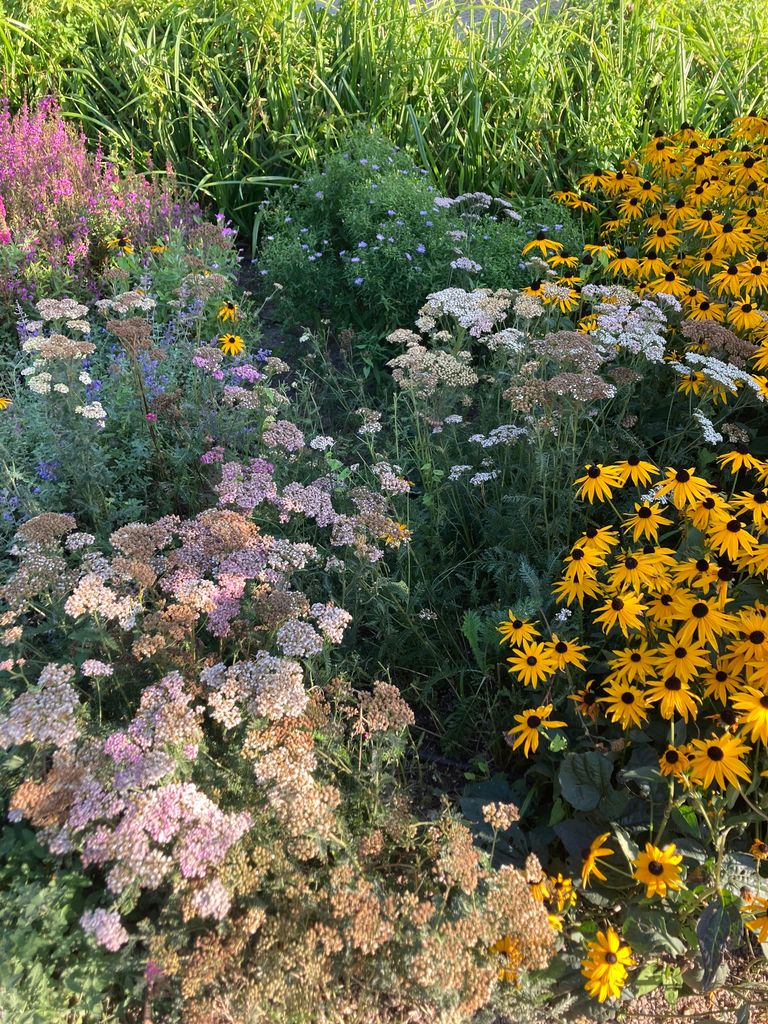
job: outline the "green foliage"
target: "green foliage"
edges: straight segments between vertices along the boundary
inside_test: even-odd
[[[515,287],[527,283],[530,273],[521,259],[522,246],[541,228],[548,228],[571,252],[581,247],[581,232],[568,211],[548,200],[517,202],[514,211],[507,202],[469,194],[452,202],[439,196],[425,174],[406,154],[393,148],[381,136],[360,132],[340,141],[342,149],[282,198],[278,196],[261,205],[259,220],[259,265],[265,281],[282,285],[279,308],[286,320],[318,327],[327,320],[336,331],[352,328],[374,338],[413,320],[426,295],[443,287]],[[478,266],[477,272],[451,266],[461,257]]]
[[[15,1024],[106,1024],[119,1019],[119,1010],[129,992],[120,993],[121,986],[131,985],[125,971],[131,959],[128,955],[111,956],[93,946],[78,926],[78,917],[88,907],[93,885],[78,868],[58,866],[37,842],[30,829],[20,826],[5,826],[0,833],[0,1001],[4,1015]]]
[[[455,5],[454,0],[390,0],[385,4],[354,0],[325,5],[311,0],[165,0],[70,3],[66,0],[11,0],[0,17],[0,64],[5,85],[16,103],[27,93],[59,93],[66,110],[127,157],[150,158],[161,168],[170,159],[182,179],[198,185],[249,233],[265,186],[296,177],[361,122],[379,127],[392,142],[411,149],[444,191],[545,192],[588,164],[602,164],[622,150],[644,141],[655,128],[675,126],[686,117],[708,130],[765,101],[766,36],[762,30],[763,0],[747,0],[734,9],[716,0],[563,0],[557,12],[546,3],[523,10],[519,0]]]

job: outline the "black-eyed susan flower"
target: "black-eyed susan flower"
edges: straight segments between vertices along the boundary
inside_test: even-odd
[[[575,481],[575,485],[581,485],[578,493],[579,497],[592,503],[596,500],[601,502],[610,499],[613,494],[613,490],[618,489],[622,486],[618,474],[611,468],[598,463],[594,463],[585,466],[586,474]]]
[[[661,848],[649,842],[633,862],[634,870],[633,877],[646,886],[646,897],[651,898],[655,896],[665,897],[669,891],[679,890],[684,887],[681,875],[682,855],[678,854],[674,844],[670,843]]]
[[[601,586],[596,577],[582,576],[577,578],[565,578],[558,581],[553,587],[553,594],[559,602],[565,601],[568,606],[577,601],[582,608],[586,597],[595,598],[601,593]]]
[[[685,644],[676,636],[659,644],[655,657],[655,666],[660,675],[664,676],[673,675],[678,677],[684,682],[688,682],[697,676],[699,672],[709,664],[709,655],[702,644],[694,643]]]
[[[564,670],[569,666],[573,666],[578,669],[585,669],[587,660],[583,652],[588,650],[588,646],[579,644],[576,640],[559,638],[556,633],[552,633],[551,640],[546,646],[558,670]]]
[[[758,941],[762,943],[768,941],[768,898],[762,897],[755,897],[743,910],[753,915],[752,919],[746,922],[746,927],[757,935]]]
[[[536,624],[515,615],[512,610],[509,610],[507,619],[502,621],[496,629],[501,635],[500,643],[508,643],[512,645],[518,645],[525,641],[531,641],[536,637],[540,636],[540,632],[536,628]]]
[[[768,843],[763,840],[756,838],[753,842],[750,848],[750,852],[757,861],[763,861],[768,859]]]
[[[750,780],[750,772],[742,759],[751,749],[729,733],[725,732],[719,736],[715,735],[706,739],[694,739],[689,745],[689,755],[692,781],[706,790],[715,782],[721,789],[731,785],[738,787],[740,778],[746,781]]]
[[[670,745],[661,755],[659,759],[659,767],[662,775],[680,778],[684,775],[689,765],[687,754],[683,748]]]
[[[691,302],[688,313],[688,319],[699,322],[708,321],[714,321],[720,323],[724,322],[727,314],[726,306],[722,303],[718,303],[702,292]]]
[[[645,501],[641,503],[634,503],[635,514],[627,517],[622,527],[623,530],[632,532],[632,539],[635,543],[643,537],[654,541],[658,540],[658,532],[661,527],[672,525],[672,521],[663,515],[658,504]]]
[[[710,494],[710,485],[704,478],[696,476],[694,467],[674,469],[670,467],[665,470],[665,477],[656,490],[656,497],[670,496],[676,508],[681,509],[686,505],[701,501]]]
[[[11,399],[6,396],[0,396],[0,411],[3,411],[9,408],[13,404]]]
[[[606,686],[605,695],[600,700],[606,714],[613,722],[619,724],[624,731],[640,725],[646,720],[649,707],[643,691],[637,686],[626,682],[614,682]]]
[[[706,598],[702,596],[688,601],[686,605],[686,612],[683,623],[678,632],[676,639],[683,645],[689,645],[695,642],[699,645],[709,644],[716,648],[719,637],[733,629],[736,621],[732,615],[724,611],[718,598]]]
[[[610,837],[610,832],[605,832],[596,837],[582,855],[581,879],[582,887],[586,889],[593,877],[601,881],[606,881],[606,876],[602,873],[599,861],[612,855],[616,852],[611,848],[603,845]]]
[[[654,652],[645,640],[640,640],[636,646],[612,651],[608,661],[610,672],[610,681],[615,682],[627,682],[644,681],[646,677],[654,672]]]
[[[746,526],[739,518],[733,517],[716,521],[711,526],[707,533],[707,540],[714,551],[720,555],[726,555],[732,562],[743,555],[747,555],[753,550],[757,543],[756,539],[750,534]]]
[[[561,242],[547,238],[545,231],[539,231],[534,238],[523,246],[522,251],[522,255],[527,255],[529,251],[537,250],[545,257],[550,253],[558,253],[564,248]]]
[[[231,334],[223,334],[218,338],[219,347],[225,355],[235,356],[244,350],[245,346],[243,339],[239,335]]]
[[[760,529],[768,523],[768,492],[762,488],[754,492],[742,492],[732,499],[735,509],[741,514],[750,513],[755,527]]]
[[[684,512],[696,528],[703,531],[707,530],[716,519],[722,519],[729,511],[728,502],[718,494],[713,492],[701,501],[687,507]]]
[[[727,314],[726,321],[738,330],[747,331],[761,326],[764,322],[763,318],[758,305],[749,299],[745,299],[732,305]]]
[[[670,721],[676,714],[688,723],[689,717],[696,718],[700,699],[691,689],[689,684],[675,675],[671,675],[659,680],[652,681],[648,684],[645,691],[646,699],[653,704],[658,704],[661,717]]]
[[[536,752],[539,746],[541,731],[564,727],[567,723],[550,719],[553,708],[553,704],[549,704],[525,711],[521,715],[514,715],[514,721],[518,724],[508,731],[506,735],[511,743],[513,750],[523,746],[523,754],[527,758],[531,752]]]
[[[618,626],[625,637],[632,630],[640,630],[642,626],[642,616],[646,608],[639,595],[629,589],[619,594],[607,598],[604,604],[598,606],[594,621],[601,626],[604,633],[608,633],[613,628]]]
[[[628,482],[635,486],[642,487],[650,485],[653,477],[659,475],[659,471],[653,463],[642,459],[636,455],[630,455],[627,459],[606,468],[616,472],[623,485]]]
[[[721,296],[725,296],[734,299],[739,297],[743,289],[743,285],[741,279],[739,265],[733,261],[725,264],[719,271],[711,276],[710,281],[711,287]]]
[[[500,962],[498,972],[498,979],[514,985],[518,980],[520,966],[523,960],[522,952],[518,942],[511,935],[506,935],[491,945],[489,953],[498,957]]]
[[[115,236],[107,240],[107,248],[110,249],[116,248],[121,254],[132,254],[135,250],[131,239],[127,233],[123,231],[118,231]]]
[[[167,245],[160,243],[149,246],[151,254],[159,255],[167,251]]]
[[[217,314],[219,319],[223,322],[232,321],[233,323],[236,319],[238,314],[238,306],[233,300],[225,300],[220,306]]]
[[[521,649],[513,649],[513,656],[507,659],[510,666],[508,671],[516,675],[519,681],[525,686],[537,687],[539,682],[548,678],[556,672],[556,665],[545,643],[534,641],[523,641]]]
[[[598,931],[596,940],[587,944],[587,956],[582,962],[582,974],[587,980],[584,987],[588,994],[602,1003],[611,998],[618,998],[626,982],[629,968],[634,966],[635,962],[632,958],[632,950],[628,945],[624,944],[615,930],[610,927],[604,932]]]
[[[697,395],[706,382],[706,376],[700,371],[694,371],[692,370],[681,377],[676,390],[681,393],[688,395]]]
[[[606,553],[616,546],[620,543],[618,533],[612,528],[608,526],[601,527],[589,526],[583,533],[581,538],[577,543],[586,550],[595,550]]]
[[[572,270],[579,266],[579,257],[568,253],[564,250],[553,254],[547,257],[548,264],[555,269],[563,267]]]
[[[604,566],[606,555],[601,551],[593,547],[589,548],[585,546],[575,545],[564,561],[565,569],[564,575],[566,579],[579,579],[584,576],[595,577],[596,570]]]
[[[704,698],[710,697],[723,704],[727,703],[731,695],[735,693],[743,686],[743,682],[739,676],[726,668],[723,662],[718,660],[700,676],[703,684],[703,694]]]
[[[678,588],[672,587],[651,595],[648,600],[647,615],[657,628],[670,628],[675,621],[683,617],[685,605],[682,599],[686,592]]]
[[[733,706],[740,713],[740,721],[743,734],[748,736],[752,743],[760,742],[768,746],[768,692],[749,686],[734,694],[731,701]]]
[[[558,912],[561,913],[568,907],[572,906],[576,899],[576,894],[571,879],[563,876],[561,872],[557,874],[549,876],[549,886],[550,898],[555,904]]]
[[[681,561],[674,573],[677,582],[686,583],[698,590],[708,592],[717,581],[719,566],[715,560],[703,556],[699,558],[691,558]]]
[[[659,277],[651,281],[649,287],[652,292],[657,293],[662,293],[671,295],[679,299],[683,298],[691,287],[690,282],[683,276],[673,269],[669,269]]]
[[[589,191],[593,191],[598,188],[603,187],[607,184],[610,179],[610,173],[598,168],[584,175],[578,181],[579,188]]]
[[[722,468],[727,469],[734,475],[743,470],[751,470],[763,466],[762,460],[757,459],[750,453],[747,445],[743,443],[739,443],[732,451],[719,455],[716,460],[717,464]]]
[[[657,574],[655,570],[641,559],[638,554],[631,552],[626,552],[618,557],[608,572],[608,584],[611,589],[621,591],[629,588],[640,592],[644,586],[649,585]]]

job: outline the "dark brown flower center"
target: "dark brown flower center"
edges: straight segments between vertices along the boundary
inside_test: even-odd
[[[707,748],[706,753],[709,759],[716,762],[722,761],[724,757],[724,751],[718,746],[712,745]]]
[[[648,870],[652,875],[657,876],[661,876],[664,871],[664,867],[662,863],[656,860],[651,860],[648,865]]]

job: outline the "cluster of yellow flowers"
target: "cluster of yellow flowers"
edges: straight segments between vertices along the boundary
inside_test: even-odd
[[[592,265],[597,257],[610,275],[633,286],[638,293],[667,293],[679,299],[689,320],[727,323],[735,329],[753,331],[762,347],[768,340],[768,323],[759,308],[759,299],[768,292],[768,118],[749,116],[737,118],[725,136],[706,136],[686,123],[675,133],[657,132],[637,155],[623,161],[618,170],[595,169],[578,180],[583,193],[602,192],[606,203],[602,226],[605,244],[586,246],[583,257],[565,253],[561,244],[542,236],[531,243],[563,277],[559,282],[573,287],[575,308],[582,279],[577,272],[579,263]],[[598,207],[576,191],[561,191],[552,197],[573,209],[594,212]],[[763,346],[762,363],[768,366],[768,349]]]
[[[762,578],[768,570],[768,495],[762,486],[768,479],[768,465],[741,448],[717,458],[722,470],[758,478],[755,485],[725,496],[692,468],[659,470],[654,464],[633,457],[612,467],[593,463],[577,482],[581,498],[606,502],[628,485],[652,488],[647,496],[638,498],[618,526],[591,527],[576,541],[565,561],[565,572],[553,589],[559,600],[584,607],[585,600],[595,601],[591,619],[606,634],[608,672],[572,696],[582,713],[595,720],[600,712],[626,730],[643,725],[654,710],[665,720],[697,721],[704,701],[710,700],[719,734],[691,740],[686,747],[671,747],[661,755],[661,771],[704,787],[735,785],[751,776],[744,760],[751,742],[768,743],[768,605],[756,600],[747,602],[735,596],[747,578]],[[511,617],[499,627],[503,640],[514,644],[509,669],[525,687],[551,680],[559,670],[583,670],[588,667],[587,646],[555,636],[542,643],[536,625]],[[514,747],[523,746],[526,756],[538,748],[540,731],[565,725],[551,720],[551,703],[516,716],[517,725],[510,731]]]
[[[240,335],[233,333],[225,333],[219,336],[218,342],[220,348],[225,355],[233,356],[237,355],[243,351],[245,347],[245,343]],[[222,323],[230,322],[234,325],[238,318],[239,308],[237,304],[230,300],[226,300],[221,305],[217,314]]]
[[[751,782],[759,758],[749,760],[753,744],[768,745],[768,604],[753,598],[768,569],[768,465],[741,446],[716,459],[721,471],[732,478],[727,494],[709,483],[694,467],[662,470],[652,463],[633,456],[615,465],[591,464],[575,483],[582,500],[609,503],[620,520],[614,525],[590,526],[572,546],[554,591],[560,601],[583,608],[606,639],[592,651],[577,639],[542,638],[537,623],[510,616],[498,626],[502,642],[512,646],[508,670],[524,687],[553,686],[558,675],[567,677],[578,712],[588,720],[618,724],[625,731],[645,727],[653,714],[668,722],[670,743],[659,755],[659,771],[683,791],[736,788]],[[680,857],[671,843],[662,849],[649,843],[634,863],[635,879],[645,884],[648,897],[681,888]],[[554,704],[550,701],[517,714],[507,742],[527,756],[538,749],[542,734],[567,724],[552,717]],[[605,956],[616,951],[597,943],[584,965],[588,991],[601,1000],[615,995],[627,976],[616,968],[607,972]],[[581,881],[584,888],[593,877],[604,881],[599,860],[612,854],[608,832],[597,837],[584,855]],[[768,901],[757,900],[746,909],[755,916],[746,926],[768,937]],[[621,516],[615,505],[631,487],[649,493],[630,497],[631,509]],[[768,844],[756,839],[752,851],[758,860],[768,853]],[[681,727],[696,733],[687,743],[673,742]],[[576,676],[586,675],[586,683],[577,685]]]

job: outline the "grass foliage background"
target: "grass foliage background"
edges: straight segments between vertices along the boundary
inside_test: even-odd
[[[457,5],[453,0],[339,0],[333,7],[309,0],[100,0],[9,0],[0,19],[0,74],[13,104],[47,93],[58,93],[68,114],[83,120],[92,136],[121,153],[162,168],[169,159],[181,177],[198,186],[250,233],[264,187],[294,177],[358,123],[376,124],[393,142],[410,147],[445,190],[527,191],[541,194],[585,165],[631,149],[658,126],[675,126],[686,117],[709,130],[764,102],[768,88],[768,38],[763,30],[764,0],[728,5],[716,0],[564,0],[557,10],[545,2],[526,12],[519,1]]]

